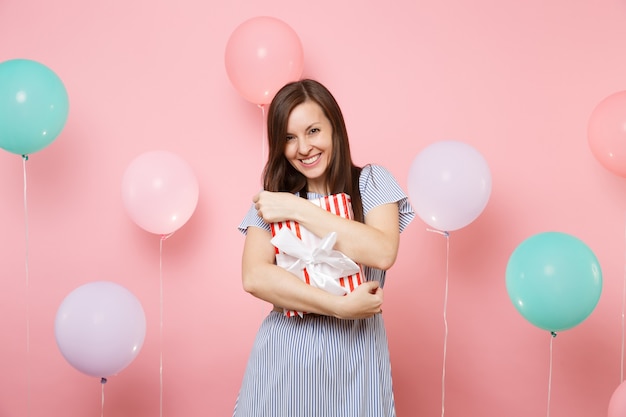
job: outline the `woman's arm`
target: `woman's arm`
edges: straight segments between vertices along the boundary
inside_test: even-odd
[[[345,296],[334,295],[305,283],[296,276],[275,264],[275,247],[270,243],[271,235],[268,231],[255,227],[248,227],[242,259],[242,281],[244,290],[256,297],[278,306],[291,310],[303,311],[347,319],[366,318],[380,312],[383,299],[383,293],[377,282],[367,282],[359,286],[352,292]]]
[[[319,237],[323,237],[332,232],[338,234],[335,249],[340,251],[353,260],[358,263],[379,269],[386,270],[390,268],[396,260],[399,242],[399,226],[398,203],[392,203],[384,204],[373,208],[368,212],[364,223],[346,219],[329,212],[304,199],[289,193],[263,191],[253,197],[258,214],[268,223],[290,220],[296,221]]]

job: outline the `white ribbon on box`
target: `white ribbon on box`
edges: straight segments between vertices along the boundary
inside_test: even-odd
[[[308,247],[296,236],[292,233],[290,229],[285,227],[280,229],[272,239],[271,243],[282,252],[276,255],[277,264],[304,280],[303,270],[307,271],[311,285],[336,295],[346,295],[349,291],[340,285],[338,279],[360,272],[360,267],[353,261],[341,252],[333,249],[336,241],[336,233],[332,232],[327,235],[313,248]],[[302,316],[301,311],[297,314]]]

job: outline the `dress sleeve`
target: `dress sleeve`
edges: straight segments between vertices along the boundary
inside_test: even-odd
[[[381,205],[391,203],[398,203],[400,232],[402,232],[414,218],[415,214],[407,196],[391,173],[385,168],[379,165],[367,165],[362,169],[359,182],[364,213],[365,217],[371,208]]]
[[[256,211],[255,207],[253,203],[250,208],[241,223],[239,224],[238,229],[242,234],[246,235],[248,228],[252,226],[261,228],[265,230],[270,231],[270,225],[263,221],[263,220],[258,214],[257,209]]]

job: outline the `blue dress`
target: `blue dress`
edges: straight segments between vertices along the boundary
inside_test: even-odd
[[[349,320],[317,315],[306,315],[302,317],[287,317],[281,312],[271,311],[261,324],[253,345],[234,410],[233,417],[392,417],[396,415],[394,401],[388,343],[382,313],[366,319]],[[368,165],[363,168],[359,181],[364,214],[377,205],[397,202],[399,207],[399,223],[401,232],[411,221],[415,215],[406,195],[388,170],[378,165]],[[245,234],[249,226],[260,227],[270,231],[269,226],[258,216],[253,205],[238,228]],[[363,266],[363,273],[366,280],[376,280],[384,287],[385,271]],[[310,193],[309,198],[318,198],[322,196]]]

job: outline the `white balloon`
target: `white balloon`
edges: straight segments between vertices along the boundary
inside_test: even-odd
[[[492,183],[490,170],[483,156],[473,147],[463,142],[452,140],[446,140],[433,143],[422,150],[415,158],[410,168],[408,180],[408,190],[411,201],[419,217],[430,226],[438,230],[448,232],[463,228],[475,220],[482,212],[486,206],[490,196]]]
[[[66,296],[58,309],[55,321],[55,336],[58,348],[69,364],[86,375],[98,377],[107,377],[116,374],[128,366],[140,352],[146,334],[146,320],[144,311],[139,301],[129,290],[118,284],[106,281],[96,281],[79,286]]]

